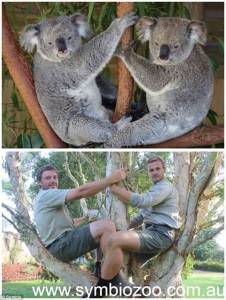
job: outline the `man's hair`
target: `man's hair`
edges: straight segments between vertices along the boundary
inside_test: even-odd
[[[42,174],[46,171],[55,171],[58,175],[58,172],[56,168],[50,165],[45,165],[41,167],[37,170],[36,174],[36,178],[38,182],[40,182],[42,177]]]
[[[159,156],[155,156],[148,159],[148,164],[149,164],[156,161],[160,161],[161,162],[164,169],[165,169],[165,164],[164,160],[160,157]]]

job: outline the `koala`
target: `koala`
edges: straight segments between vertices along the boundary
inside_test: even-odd
[[[117,147],[159,143],[182,135],[193,129],[200,124],[207,114],[211,103],[213,92],[213,75],[211,66],[208,58],[203,51],[201,45],[204,45],[206,41],[206,29],[204,23],[197,21],[192,21],[181,18],[172,18],[170,17],[162,18],[142,17],[136,25],[139,39],[143,42],[149,41],[149,60],[136,54],[131,47],[124,49],[117,48],[115,55],[121,58],[137,84],[146,92],[146,98],[148,109],[148,113],[140,119],[127,125],[114,134],[112,138],[105,143],[105,147]]]
[[[127,124],[130,120],[121,120],[115,124],[110,123],[111,116],[111,112],[102,105],[102,99],[100,90],[97,85],[96,78],[110,60],[126,28],[136,23],[137,19],[135,13],[130,13],[120,18],[116,18],[111,24],[107,30],[85,42],[82,40],[89,38],[91,33],[91,29],[84,16],[77,13],[70,16],[53,17],[36,24],[31,24],[26,26],[20,35],[20,45],[28,52],[32,53],[35,48],[36,50],[33,61],[33,71],[35,87],[39,103],[51,126],[58,136],[65,142],[77,146],[81,146],[91,142],[96,143],[103,143],[110,139],[117,130]]]

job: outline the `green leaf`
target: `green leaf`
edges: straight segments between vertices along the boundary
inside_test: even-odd
[[[213,70],[213,72],[217,72],[215,71],[219,68],[219,64],[217,60],[215,59],[217,58],[212,57],[208,58],[210,59],[210,62],[212,66]]]
[[[140,17],[145,15],[145,3],[135,2],[135,6],[138,11],[137,13]]]
[[[217,116],[218,116],[216,112],[210,109],[207,116],[210,121],[213,125],[217,125]]]
[[[89,2],[88,7],[88,22],[90,23],[93,11],[94,7],[94,2]]]
[[[41,148],[43,145],[44,144],[42,139],[38,132],[36,131],[32,132],[32,133],[30,137],[32,148]]]
[[[22,111],[22,108],[21,110],[19,102],[16,92],[14,88],[11,96],[11,97],[13,104],[13,105],[18,111]]]
[[[218,42],[218,46],[220,50],[220,52],[223,58],[224,56],[224,41],[222,39],[218,38],[217,37]]]
[[[169,2],[169,9],[168,13],[169,17],[172,17],[174,14],[175,7],[175,3],[171,2],[170,4]]]
[[[28,134],[24,133],[23,133],[19,135],[17,139],[17,144],[18,148],[31,148],[32,145],[31,144],[30,139]]]

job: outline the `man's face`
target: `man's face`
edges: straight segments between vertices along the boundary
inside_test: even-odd
[[[165,170],[164,169],[162,163],[159,161],[154,161],[148,164],[148,174],[150,178],[151,178],[154,183],[155,183],[161,180],[162,178],[163,180]]]
[[[39,183],[39,184],[41,188],[42,189],[46,190],[52,188],[58,188],[58,174],[53,170],[47,170],[42,173],[42,175],[41,179]]]

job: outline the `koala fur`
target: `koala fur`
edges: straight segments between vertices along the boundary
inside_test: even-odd
[[[64,16],[49,18],[39,23],[26,26],[20,36],[20,45],[28,52],[32,52],[36,47],[36,52],[34,56],[34,79],[37,96],[43,111],[53,129],[61,139],[67,143],[79,146],[84,145],[90,142],[102,143],[108,140],[120,128],[127,124],[129,120],[121,120],[115,124],[110,123],[110,111],[105,108],[102,104],[101,94],[95,80],[96,76],[102,71],[113,55],[122,35],[126,28],[132,25],[137,21],[137,17],[132,13],[120,18],[115,19],[107,30],[85,43],[82,42],[82,38],[89,38],[91,30],[84,16],[77,13],[71,16]]]
[[[153,144],[165,141],[180,136],[191,130],[200,124],[207,114],[211,103],[213,92],[213,75],[211,66],[208,58],[203,51],[200,45],[204,44],[206,40],[206,31],[204,23],[180,18],[161,18],[157,19],[148,17],[142,17],[137,24],[139,39],[143,42],[149,41],[150,59],[148,60],[136,54],[131,48],[123,49],[118,48],[115,54],[122,59],[136,82],[146,93],[147,100],[147,104],[149,112],[142,118],[132,123],[128,124],[117,132],[105,145],[105,147],[113,147],[132,146],[144,144]]]

